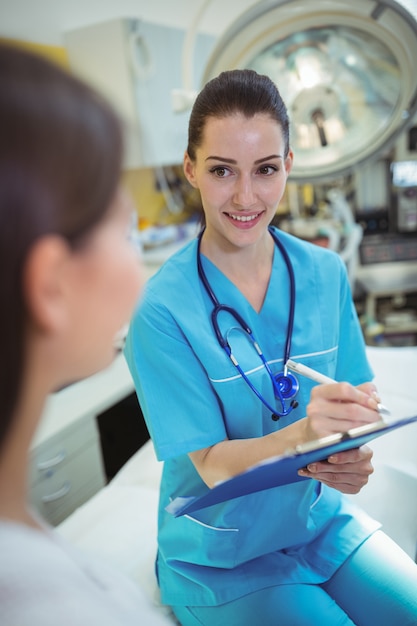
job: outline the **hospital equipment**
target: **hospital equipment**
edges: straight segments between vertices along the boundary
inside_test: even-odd
[[[197,266],[200,279],[214,306],[211,315],[212,324],[217,340],[245,382],[271,413],[272,420],[276,421],[281,417],[288,415],[299,404],[294,400],[299,388],[299,383],[295,376],[288,372],[287,365],[290,356],[292,332],[294,320],[295,298],[295,279],[291,261],[284,247],[270,227],[269,231],[285,262],[288,271],[290,286],[290,304],[283,361],[285,369],[281,373],[273,374],[268,363],[249,326],[235,309],[219,302],[210,285],[201,262],[200,248],[202,235],[204,231],[199,235],[197,251]],[[218,322],[218,316],[221,311],[229,312],[249,338],[271,380],[275,397],[281,402],[281,410],[274,409],[253,384],[241,367],[233,353],[227,338],[222,335]],[[286,400],[291,400],[287,407]]]
[[[401,132],[411,126],[413,117],[417,111],[417,83],[415,70],[417,22],[412,13],[415,2],[388,0],[376,3],[372,0],[323,0],[319,3],[300,0],[271,0],[255,3],[237,17],[219,38],[205,68],[203,83],[226,69],[237,67],[251,68],[276,80],[288,109],[292,127],[292,147],[296,156],[290,178],[299,182],[337,179],[390,148]]]

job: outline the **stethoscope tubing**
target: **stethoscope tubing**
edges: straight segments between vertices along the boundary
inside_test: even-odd
[[[274,421],[280,416],[288,415],[294,407],[294,402],[286,409],[285,404],[285,399],[273,374],[250,328],[240,314],[232,307],[220,303],[210,285],[202,265],[200,249],[204,229],[198,237],[197,252],[197,267],[199,277],[213,304],[211,315],[212,325],[218,342],[230,359],[245,382],[266,407],[271,411]],[[221,311],[227,312],[233,317],[248,336],[260,358],[273,384],[275,396],[280,400],[282,409],[277,416],[277,411],[266,401],[247,376],[234,356],[227,340],[222,334],[217,319]],[[293,268],[288,254],[283,245],[270,227],[269,232],[282,255],[288,271],[290,288],[290,302],[284,353],[284,371],[283,376],[286,381],[288,377],[286,364],[290,357],[291,341],[293,329],[295,308],[295,280]],[[298,388],[298,382],[291,373],[291,382],[297,387],[294,396]]]

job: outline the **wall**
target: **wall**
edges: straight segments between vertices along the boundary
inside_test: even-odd
[[[230,0],[226,3],[215,0],[155,0],[151,2],[144,0],[90,0],[86,2],[82,0],[35,0],[15,0],[11,2],[0,0],[0,38],[7,38],[13,40],[49,57],[68,68],[68,61],[63,42],[63,33],[68,30],[118,17],[137,17],[149,21],[186,29],[193,21],[200,10],[205,7],[199,23],[199,31],[215,34],[220,34],[238,15],[255,2],[255,0]],[[132,170],[124,172],[124,180],[132,196],[141,219],[141,224],[163,220],[168,220],[164,211],[165,200],[162,194],[158,191],[153,170],[148,169]],[[221,10],[221,20],[218,18]]]
[[[153,170],[149,168],[140,170],[132,170],[123,172],[123,181],[130,193],[132,197],[142,225],[157,222],[165,204],[164,196],[156,190]],[[14,45],[20,46],[30,51],[45,57],[55,62],[59,65],[70,71],[68,57],[65,48],[59,46],[23,41],[18,39],[6,38],[0,36],[0,41]]]
[[[254,4],[257,0],[210,0],[152,0],[116,0],[68,0],[0,0],[0,36],[4,36],[58,46],[63,44],[62,33],[67,29],[77,28],[85,25],[118,17],[134,17],[175,27],[187,28],[192,22],[201,7],[206,6],[201,22],[201,31],[216,34],[224,31],[233,20],[248,7]]]
[[[211,33],[217,35],[221,33],[246,9],[263,0],[180,0],[116,0],[49,0],[0,0],[0,36],[36,42],[56,46],[63,46],[62,33],[67,29],[77,28],[84,25],[117,17],[137,17],[171,26],[186,28],[191,24],[197,13],[202,7],[206,7],[200,23],[202,32]],[[417,0],[398,0],[401,4],[417,17]]]

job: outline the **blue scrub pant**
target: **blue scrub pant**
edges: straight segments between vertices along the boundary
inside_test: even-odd
[[[381,531],[377,531],[357,549],[326,583],[319,585],[291,584],[263,589],[223,605],[207,607],[172,607],[177,618],[183,626],[199,625],[218,626],[303,626],[417,626],[417,565],[390,539]]]

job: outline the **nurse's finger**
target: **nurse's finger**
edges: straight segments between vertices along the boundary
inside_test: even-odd
[[[325,471],[311,471],[307,468],[299,471],[299,474],[304,477],[309,477],[319,481],[326,485],[344,493],[348,493],[352,494],[357,493],[368,483],[370,472],[366,471],[367,472],[329,471],[328,469]],[[352,465],[348,466],[343,466],[343,469],[352,468]]]
[[[346,382],[341,382],[322,385],[318,385],[312,389],[311,394],[310,403],[321,400],[332,401],[342,403],[357,404],[377,411],[378,407],[378,398],[375,385],[372,383],[366,383],[360,386],[356,387]]]
[[[353,428],[371,423],[379,420],[381,416],[374,410],[354,403],[329,401],[321,398],[311,403],[307,406],[307,425],[312,438],[322,437],[331,434],[345,432]]]
[[[299,474],[303,476],[309,475],[308,476],[318,479],[334,480],[337,482],[338,480],[345,481],[347,474],[368,477],[373,473],[374,469],[370,461],[361,461],[355,464],[347,463],[335,466],[325,462],[317,462],[310,464],[305,468],[299,471]]]
[[[372,450],[367,445],[362,447],[344,451],[331,456],[325,460],[308,464],[306,468],[312,475],[336,473],[340,474],[347,473],[363,474],[368,476],[373,473],[374,469],[371,462],[373,454]]]
[[[350,450],[343,451],[336,454],[332,455],[327,459],[330,464],[347,464],[361,462],[370,462],[373,456],[373,452],[371,448],[365,445],[359,448],[355,448]]]

